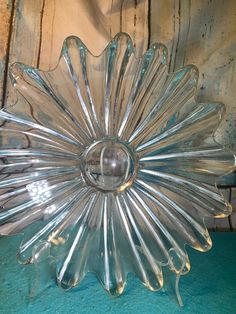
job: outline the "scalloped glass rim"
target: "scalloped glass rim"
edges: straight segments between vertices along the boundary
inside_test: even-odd
[[[13,155],[17,153],[22,163],[33,162],[30,177],[24,176],[22,185],[1,195],[11,205],[0,213],[0,234],[5,235],[25,230],[28,240],[23,239],[18,256],[23,263],[34,262],[40,259],[37,248],[45,247],[56,260],[58,284],[66,289],[77,285],[88,271],[96,273],[104,288],[112,295],[120,295],[125,288],[127,274],[132,271],[149,290],[157,290],[163,287],[162,267],[166,266],[178,276],[189,272],[190,264],[185,248],[186,244],[200,251],[208,251],[212,244],[204,222],[205,216],[224,217],[230,214],[232,209],[216,186],[216,178],[234,169],[234,155],[228,150],[224,149],[215,141],[214,134],[225,111],[224,105],[217,103],[198,104],[195,95],[198,79],[198,69],[192,65],[186,66],[173,73],[167,73],[167,48],[161,44],[155,44],[140,58],[136,57],[131,38],[127,34],[121,33],[116,35],[99,56],[93,56],[78,37],[70,36],[64,42],[59,62],[53,70],[44,71],[16,62],[10,68],[12,84],[21,96],[20,103],[0,110],[0,120],[4,121],[1,132],[6,132],[0,156],[2,167],[16,185],[23,176],[9,170],[6,161],[14,168],[17,162]],[[34,214],[39,213],[38,223],[43,225],[33,233]],[[28,202],[18,201],[17,194],[24,187],[23,196]],[[25,135],[30,138],[29,147],[24,151]],[[1,188],[7,188],[11,182],[4,179]],[[27,208],[32,203],[32,214]],[[34,164],[38,157],[38,169]],[[20,148],[15,150],[14,141]],[[49,173],[42,166],[47,165]],[[34,178],[36,173],[40,180]]]

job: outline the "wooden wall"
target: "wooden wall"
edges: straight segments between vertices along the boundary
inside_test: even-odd
[[[217,133],[217,141],[218,141],[236,152],[236,99],[235,95],[236,77],[236,0],[152,0],[150,11],[150,36],[151,42],[159,41],[163,43],[167,46],[170,53],[170,71],[175,70],[186,64],[194,64],[198,67],[200,75],[199,80],[197,99],[202,102],[209,100],[223,102],[226,106],[226,115],[222,124]]]
[[[151,42],[162,42],[169,48],[170,56],[170,72],[186,64],[193,63],[197,65],[200,71],[199,87],[197,96],[199,101],[215,100],[225,103],[227,110],[226,116],[217,134],[217,140],[236,152],[236,99],[235,95],[236,77],[235,63],[236,59],[236,0],[230,0],[133,0],[10,0],[0,0],[0,102],[4,106],[16,103],[16,97],[9,83],[8,74],[9,64],[18,61],[47,70],[54,68],[58,59],[64,38],[70,35],[76,35],[80,37],[94,54],[99,54],[103,50],[107,43],[117,32],[122,31],[129,33],[133,40],[138,55],[142,55]],[[207,222],[213,230],[236,230],[236,214],[232,214],[232,218]],[[225,187],[222,191],[230,201],[236,205],[236,187]]]
[[[189,64],[195,64],[199,70],[199,80],[197,96],[197,101],[202,102],[209,100],[223,102],[226,106],[226,115],[219,128],[216,137],[217,141],[234,151],[236,154],[236,93],[235,89],[236,85],[236,0],[152,0],[150,3],[149,24],[150,22],[150,42],[162,42],[168,47],[170,63],[170,71],[174,71],[184,65]],[[215,230],[236,230],[236,212],[228,218],[209,222],[209,226]],[[227,199],[230,199],[235,205],[236,191],[235,187],[231,189],[227,188],[223,190]],[[228,185],[235,186],[235,176],[231,176],[226,179]]]

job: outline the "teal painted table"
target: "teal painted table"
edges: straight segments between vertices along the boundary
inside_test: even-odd
[[[92,275],[87,276],[78,289],[66,293],[55,286],[49,288],[41,293],[35,298],[30,298],[30,277],[35,269],[31,266],[22,266],[17,263],[15,257],[17,246],[20,241],[20,237],[2,238],[0,240],[0,314],[23,313],[95,313],[125,313],[129,314],[136,313],[202,313],[236,313],[236,233],[216,233],[212,234],[213,244],[213,249],[207,253],[200,253],[188,248],[192,268],[189,274],[181,278],[180,289],[185,306],[181,308],[164,292],[153,293],[144,288],[135,278],[130,277],[125,293],[119,298],[112,299],[105,293]]]

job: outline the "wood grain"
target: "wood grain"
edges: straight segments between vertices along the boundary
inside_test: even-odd
[[[197,99],[200,102],[215,101],[223,102],[226,106],[226,115],[216,133],[216,140],[230,149],[236,152],[236,99],[235,95],[236,77],[236,1],[232,0],[225,1],[221,0],[208,1],[204,0],[193,1],[187,0],[161,0],[157,1],[151,0],[150,29],[150,42],[163,42],[168,48],[170,65],[169,70],[173,71],[187,64],[195,64],[199,69],[199,77]],[[235,219],[233,214],[232,218],[208,220],[207,225],[213,230],[218,230],[222,231],[230,229],[230,219],[234,222]],[[229,200],[230,189],[223,189],[226,199]],[[235,184],[233,175],[230,180],[226,180],[228,184]]]
[[[9,51],[10,43],[11,31],[11,27],[13,15],[13,11],[14,1],[12,0],[7,1],[5,0],[0,0],[0,19],[1,23],[0,28],[0,101],[1,107],[2,107],[5,100],[6,90],[5,86],[6,86],[7,77],[9,60]]]
[[[171,71],[181,67],[186,64],[195,64],[199,69],[200,74],[198,88],[197,99],[200,101],[217,101],[225,103],[227,109],[225,118],[217,133],[217,140],[236,152],[236,99],[235,95],[236,77],[236,0],[216,0],[212,1],[200,0],[196,1],[184,0],[161,0],[157,1],[151,0],[151,19],[150,23],[151,31],[151,42],[162,42],[169,48],[170,54],[170,69]]]
[[[42,0],[33,1],[29,0],[15,0],[13,8],[13,13],[11,29],[8,64],[7,71],[10,65],[15,62],[22,62],[29,65],[34,66],[38,66],[39,54],[39,49],[41,37],[40,29],[41,21],[41,14],[43,6],[44,1]],[[16,96],[12,88],[9,77],[7,72],[7,79],[5,87],[5,99],[4,106],[11,105],[17,101]]]
[[[147,48],[148,38],[148,20],[147,16],[148,0],[141,0],[137,1],[131,0],[92,0],[88,1],[62,0],[45,0],[45,4],[42,21],[42,42],[40,54],[40,67],[46,70],[54,68],[56,65],[64,39],[68,36],[75,35],[79,36],[93,54],[98,56],[103,50],[107,44],[117,33],[121,31],[129,33],[136,47],[138,55],[142,55]]]

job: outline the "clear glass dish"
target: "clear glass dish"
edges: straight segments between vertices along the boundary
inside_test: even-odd
[[[0,193],[0,236],[24,232],[24,237],[17,255],[21,263],[35,263],[45,249],[55,262],[58,285],[65,289],[77,286],[88,272],[94,272],[106,290],[113,295],[120,295],[124,290],[128,273],[133,272],[148,289],[156,291],[164,286],[163,269],[167,269],[178,277],[190,270],[190,264],[185,247],[187,245],[202,252],[209,250],[212,243],[204,222],[205,217],[225,217],[231,213],[231,207],[217,189],[216,182],[218,177],[233,170],[235,161],[233,154],[215,142],[213,135],[224,113],[224,105],[217,103],[197,103],[194,95],[197,87],[198,71],[194,65],[186,66],[174,73],[168,74],[167,49],[161,44],[153,44],[140,60],[136,56],[130,37],[121,33],[114,38],[100,56],[93,56],[78,37],[70,37],[65,40],[57,67],[51,71],[45,72],[20,63],[15,63],[11,68],[11,80],[18,93],[18,103],[0,111],[1,130],[0,139],[1,147],[0,154],[1,170]]]

